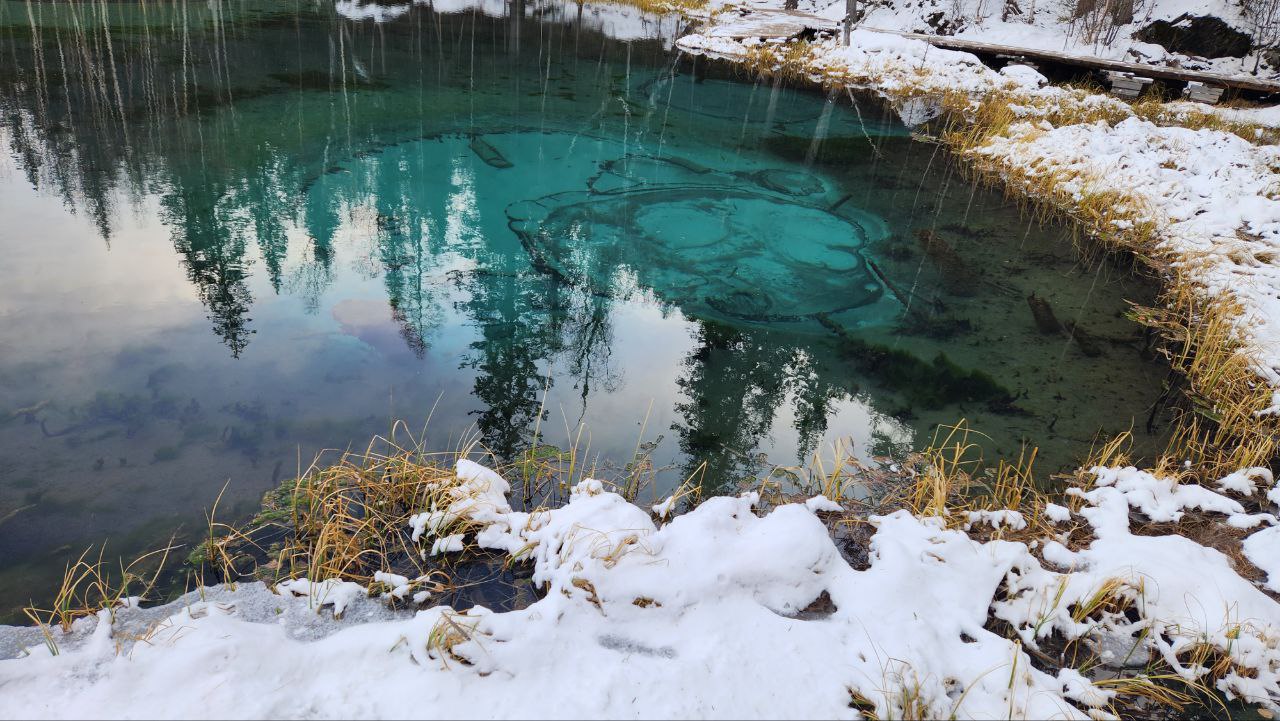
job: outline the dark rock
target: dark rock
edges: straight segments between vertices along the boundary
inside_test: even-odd
[[[1273,69],[1280,69],[1280,49],[1268,49],[1263,52],[1262,57],[1263,61]]]
[[[1219,18],[1212,16],[1192,16],[1184,14],[1171,21],[1158,20],[1141,29],[1134,37],[1140,41],[1158,44],[1172,52],[1209,58],[1228,57],[1245,57],[1253,46],[1249,35],[1234,28]]]
[[[942,36],[947,36],[956,34],[963,27],[963,22],[948,18],[946,13],[942,12],[935,12],[924,18],[924,20],[933,31],[933,33]]]

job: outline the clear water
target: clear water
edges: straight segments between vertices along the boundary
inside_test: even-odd
[[[989,454],[1015,454],[1023,441],[1038,444],[1048,471],[1071,465],[1098,433],[1138,427],[1140,449],[1159,440],[1142,430],[1166,369],[1145,358],[1126,303],[1149,301],[1150,289],[1111,265],[1082,263],[1065,228],[1033,224],[996,194],[972,186],[938,147],[918,142],[877,103],[796,88],[669,52],[674,20],[580,12],[575,4],[517,2],[443,12],[416,5],[385,25],[341,19],[328,7],[276,10],[278,2],[152,2],[0,3],[0,145],[0,585],[0,608],[42,596],[69,555],[103,539],[126,555],[204,526],[204,513],[226,485],[219,515],[235,518],[321,449],[360,446],[401,418],[439,449],[473,438],[509,458],[534,437],[565,446],[574,436],[606,476],[646,443],[669,488],[706,461],[705,484],[724,488],[773,464],[796,464],[840,438],[860,457],[898,453],[926,444],[937,424],[968,418]],[[1038,331],[1025,298],[1032,291],[1093,337],[1091,349]]]

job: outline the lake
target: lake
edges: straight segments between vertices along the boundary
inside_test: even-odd
[[[877,99],[792,84],[672,50],[680,23],[624,7],[530,2],[376,5],[151,2],[0,3],[0,499],[0,605],[10,622],[21,603],[48,595],[68,558],[105,540],[111,553],[130,554],[199,532],[220,492],[219,518],[243,518],[267,489],[297,474],[322,449],[360,448],[402,419],[426,447],[448,450],[474,442],[506,459],[537,443],[576,447],[606,478],[640,454],[660,469],[654,497],[695,473],[708,489],[727,489],[776,465],[797,465],[837,443],[860,459],[893,458],[927,445],[938,426],[968,419],[989,458],[1037,445],[1043,472],[1072,469],[1098,435],[1135,429],[1139,453],[1159,446],[1161,425],[1146,429],[1167,370],[1125,312],[1154,298],[1154,288],[1114,261],[1082,258],[1069,227],[1040,223],[995,192],[975,186],[939,145],[920,141]]]

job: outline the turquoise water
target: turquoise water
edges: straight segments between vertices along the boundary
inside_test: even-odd
[[[1117,266],[1082,262],[1066,228],[1033,224],[998,195],[971,186],[943,150],[918,141],[879,103],[794,87],[670,51],[674,20],[583,11],[575,5],[514,3],[440,13],[418,4],[388,23],[343,19],[326,6],[281,10],[273,2],[0,4],[0,146],[0,568],[0,607],[43,594],[67,557],[93,542],[127,554],[203,528],[204,514],[225,487],[219,515],[234,519],[324,448],[361,447],[401,418],[432,448],[453,448],[472,440],[507,458],[534,440],[578,448],[608,478],[642,452],[659,468],[654,497],[700,468],[708,488],[727,488],[777,465],[796,465],[840,439],[859,458],[896,456],[927,443],[937,425],[968,418],[988,454],[1016,454],[1023,441],[1039,445],[1047,471],[1071,466],[1098,433],[1138,428],[1139,450],[1159,441],[1144,428],[1166,368],[1144,357],[1144,341],[1124,316],[1130,302],[1149,302],[1151,290]],[[1090,335],[1088,345],[1038,331],[1025,297],[1033,292]]]

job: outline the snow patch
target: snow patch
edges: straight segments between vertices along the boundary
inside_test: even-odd
[[[845,509],[838,503],[831,500],[824,495],[820,494],[805,501],[805,507],[812,512],[841,512]]]
[[[324,606],[331,606],[335,618],[341,618],[347,607],[358,597],[367,593],[363,587],[353,582],[331,579],[315,582],[303,578],[286,581],[276,585],[276,591],[300,597],[307,597],[312,603],[317,612]]]

